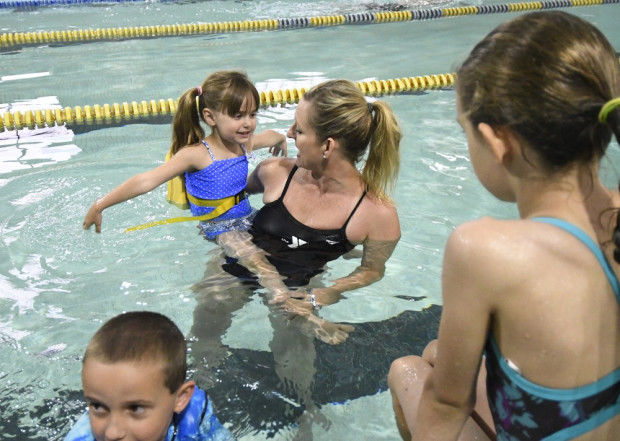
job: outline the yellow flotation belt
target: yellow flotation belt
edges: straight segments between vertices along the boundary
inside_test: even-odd
[[[151,222],[131,227],[126,229],[125,232],[130,232],[144,229],[160,225],[189,221],[206,221],[217,217],[223,214],[247,197],[245,189],[235,195],[220,199],[212,200],[198,199],[187,192],[187,198],[195,205],[203,207],[215,207],[215,209],[206,214],[198,216],[186,216],[170,218]]]
[[[167,194],[166,198],[168,202],[176,206],[181,209],[189,209],[188,199],[183,176],[179,175],[171,179],[167,182]],[[165,161],[169,161],[172,156],[171,150],[166,154]]]

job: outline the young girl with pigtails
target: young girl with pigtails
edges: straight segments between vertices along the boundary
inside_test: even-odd
[[[268,130],[255,134],[256,116],[260,101],[257,90],[245,74],[237,71],[217,71],[208,76],[201,86],[187,90],[178,100],[178,109],[174,116],[172,141],[166,162],[156,168],[133,176],[94,203],[88,211],[83,223],[84,229],[89,229],[94,223],[97,233],[101,231],[102,213],[104,209],[148,192],[168,181],[168,201],[183,208],[189,208],[193,216],[172,218],[136,226],[127,230],[131,231],[167,223],[196,220],[200,222],[201,230],[207,239],[225,242],[226,232],[245,230],[251,225],[248,216],[253,213],[245,192],[248,173],[248,156],[253,150],[268,147],[273,155],[286,154],[286,137],[272,130]],[[212,132],[206,137],[201,123],[208,125]]]

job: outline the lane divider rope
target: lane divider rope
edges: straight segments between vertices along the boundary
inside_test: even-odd
[[[0,9],[18,8],[22,9],[42,7],[66,6],[73,5],[98,4],[104,3],[109,4],[130,2],[135,3],[147,3],[143,0],[16,0],[12,1],[8,1],[0,2]]]
[[[385,23],[432,19],[468,15],[515,12],[581,6],[590,6],[620,3],[620,0],[546,0],[540,1],[490,5],[455,7],[436,9],[356,13],[351,14],[294,18],[285,18],[203,23],[88,29],[55,30],[47,31],[0,33],[0,50],[18,46],[52,43],[68,43],[133,39],[235,32],[277,30],[357,24]]]
[[[4,112],[0,117],[0,132],[5,131],[51,127],[66,124],[117,124],[134,120],[142,120],[155,117],[174,114],[177,109],[177,101],[171,98],[155,100],[144,100],[140,102],[86,105],[82,106],[9,112]],[[375,97],[390,94],[408,93],[452,87],[455,80],[455,74],[451,73],[381,80],[364,81],[355,83],[365,95]],[[299,88],[271,90],[260,92],[260,106],[265,107],[274,107],[278,105],[298,103],[307,89]]]

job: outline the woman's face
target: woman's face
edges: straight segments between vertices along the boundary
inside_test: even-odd
[[[295,119],[293,124],[287,134],[288,137],[295,140],[295,144],[298,150],[297,159],[296,164],[300,167],[312,170],[316,169],[322,163],[324,150],[323,147],[325,143],[319,140],[316,133],[309,123],[310,117],[310,112],[312,112],[312,103],[302,99],[299,104],[295,112]]]

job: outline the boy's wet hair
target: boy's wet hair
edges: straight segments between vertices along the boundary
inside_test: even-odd
[[[129,362],[145,362],[162,363],[164,371],[164,383],[171,393],[175,393],[185,380],[187,367],[186,360],[186,343],[182,333],[172,320],[159,313],[144,311],[137,311],[124,313],[109,320],[95,333],[88,345],[84,355],[83,362],[89,359],[95,359],[104,363]]]

